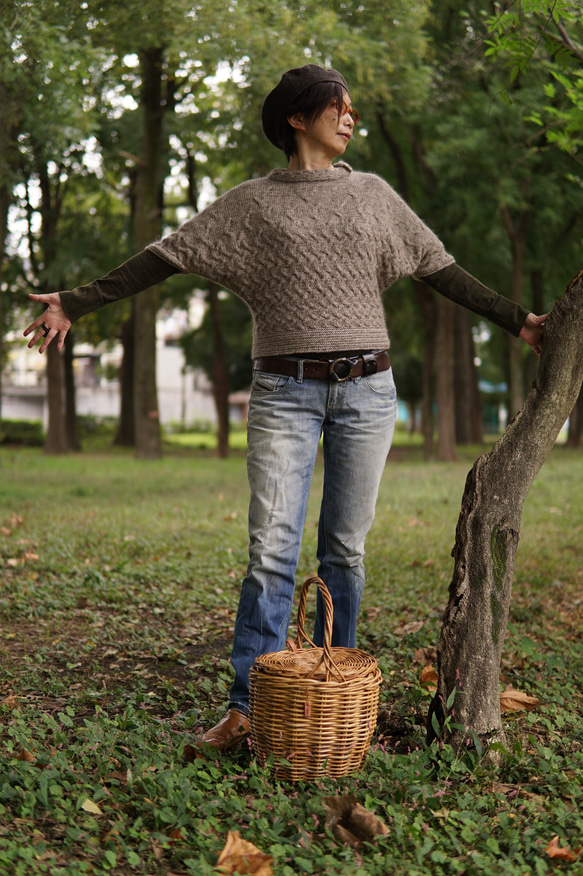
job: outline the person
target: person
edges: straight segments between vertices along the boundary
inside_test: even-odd
[[[249,565],[241,589],[231,657],[234,673],[227,713],[201,740],[223,751],[232,747],[249,733],[249,671],[257,655],[282,649],[286,640],[309,490],[319,444],[323,438],[324,479],[318,530],[318,575],[326,582],[334,603],[333,645],[354,648],[357,618],[364,582],[364,543],[374,515],[378,489],[393,436],[397,405],[381,292],[403,276],[421,278],[439,292],[525,340],[539,354],[545,316],[537,316],[490,290],[460,268],[437,237],[384,180],[374,174],[358,172],[342,161],[358,120],[344,76],[338,71],[310,64],[287,71],[264,101],[261,124],[268,139],[286,155],[289,166],[272,170],[266,177],[249,180],[227,192],[175,232],[154,243],[103,278],[71,291],[29,297],[48,307],[23,333],[44,352],[55,339],[61,349],[68,329],[79,317],[105,304],[136,293],[176,272],[190,273],[213,280],[241,297],[252,310],[254,375],[248,417]],[[313,642],[323,643],[323,604],[318,598]]]

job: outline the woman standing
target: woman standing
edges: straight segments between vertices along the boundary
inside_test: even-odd
[[[235,672],[228,710],[218,725],[205,733],[202,741],[225,751],[248,734],[249,671],[257,655],[282,649],[286,639],[311,478],[321,436],[325,470],[318,536],[318,575],[326,582],[335,603],[333,645],[353,647],[364,578],[364,542],[374,516],[378,488],[392,440],[397,407],[381,293],[402,276],[422,278],[439,292],[521,337],[539,353],[544,320],[483,286],[459,267],[433,233],[382,179],[372,174],[354,172],[347,163],[333,161],[344,154],[358,120],[343,76],[337,71],[309,65],[286,72],[265,101],[262,112],[263,130],[271,142],[286,153],[288,167],[239,185],[167,237],[153,244],[105,277],[73,291],[29,296],[48,307],[25,331],[43,352],[56,337],[60,348],[73,321],[104,304],[134,294],[178,271],[209,278],[240,296],[252,309],[254,372],[248,422],[249,532],[249,566],[241,590],[231,659]],[[314,642],[322,644],[323,606],[318,602]]]

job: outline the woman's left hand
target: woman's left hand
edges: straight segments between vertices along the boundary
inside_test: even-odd
[[[533,313],[529,313],[521,330],[519,335],[533,350],[537,356],[541,355],[543,340],[543,328],[549,313],[539,316]]]
[[[25,337],[34,332],[32,339],[28,342],[28,347],[32,348],[38,341],[42,341],[39,352],[43,353],[54,338],[58,338],[57,345],[58,349],[62,351],[66,335],[72,324],[63,309],[59,292],[45,294],[37,294],[31,293],[29,296],[32,300],[47,306],[43,314],[27,327],[23,333]]]

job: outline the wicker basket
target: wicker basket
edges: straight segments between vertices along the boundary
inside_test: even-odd
[[[358,649],[331,647],[333,612],[332,599],[326,586],[317,576],[307,579],[302,589],[298,611],[297,648],[292,645],[292,650],[271,653],[257,657],[250,673],[250,728],[254,750],[263,764],[272,754],[275,773],[278,778],[291,781],[310,780],[323,776],[338,777],[359,769],[364,762],[376,723],[381,675],[375,658]],[[323,597],[325,609],[324,647],[319,648],[306,636],[304,627],[307,592],[311,583],[316,583]],[[310,648],[302,649],[304,639],[311,644]]]

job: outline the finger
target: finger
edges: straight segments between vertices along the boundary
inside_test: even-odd
[[[67,332],[68,334],[67,330],[62,330],[58,332],[58,342],[57,346],[59,351],[63,349]]]
[[[48,338],[52,332],[52,337],[56,333],[54,329],[50,329],[41,319],[40,325],[36,326],[34,335],[28,343],[28,347],[31,348],[37,344],[41,340]],[[43,349],[46,349],[46,345],[41,347],[40,352],[43,352]],[[30,328],[32,330],[35,325],[34,322]]]
[[[43,321],[43,316],[40,316],[24,330],[23,334],[25,337],[34,331],[38,330],[41,325]]]
[[[43,341],[39,349],[39,353],[44,353],[48,346],[58,333],[55,329],[50,329],[49,333],[45,336]]]

